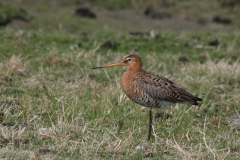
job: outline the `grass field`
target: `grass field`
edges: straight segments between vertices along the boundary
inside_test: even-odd
[[[142,159],[146,158],[153,159],[240,159],[240,132],[239,127],[229,125],[234,119],[239,119],[240,87],[240,64],[239,60],[240,30],[234,29],[223,29],[223,25],[219,30],[181,31],[154,30],[159,34],[157,38],[147,35],[139,36],[129,35],[129,28],[121,29],[114,23],[105,24],[105,21],[76,17],[69,9],[74,8],[72,3],[64,0],[60,6],[38,3],[33,5],[30,1],[20,1],[12,4],[7,2],[3,5],[20,5],[30,12],[29,22],[14,21],[8,25],[0,27],[0,124],[0,159]],[[166,77],[195,95],[203,99],[199,106],[192,106],[185,104],[180,104],[164,110],[154,110],[153,131],[151,141],[147,143],[148,125],[148,111],[127,98],[121,89],[120,80],[126,68],[122,67],[95,70],[91,68],[120,61],[126,56],[133,53],[137,54],[143,59],[144,69]],[[116,48],[110,48],[103,45],[106,41],[117,42]],[[190,61],[187,63],[178,62],[178,57],[185,57]],[[209,42],[217,39],[220,45],[210,46]],[[154,117],[159,112],[163,112],[160,117]],[[233,17],[234,12],[230,12],[228,16]],[[239,25],[236,20],[233,28]],[[62,4],[67,6],[60,10]],[[121,4],[119,8],[125,7]],[[173,11],[178,7],[174,6]]]

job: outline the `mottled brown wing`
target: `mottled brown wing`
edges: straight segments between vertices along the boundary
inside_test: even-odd
[[[148,72],[144,72],[139,74],[133,78],[134,83],[138,84],[144,91],[146,93],[154,99],[155,99],[172,102],[175,103],[189,103],[194,105],[198,105],[199,104],[195,101],[199,101],[203,100],[194,96],[190,93],[183,89],[179,87],[169,80],[161,76],[157,75],[153,73]]]

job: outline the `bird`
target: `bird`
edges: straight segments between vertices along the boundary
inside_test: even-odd
[[[121,79],[121,86],[126,95],[134,102],[149,109],[149,122],[148,141],[150,141],[152,128],[152,109],[162,109],[170,107],[178,103],[187,103],[193,105],[199,105],[198,101],[202,101],[202,99],[195,96],[191,94],[191,93],[180,87],[168,79],[162,76],[143,70],[142,67],[143,66],[141,58],[137,54],[132,54],[128,56],[123,60],[117,63],[93,68],[94,69],[105,68],[117,66],[126,66],[128,67]]]

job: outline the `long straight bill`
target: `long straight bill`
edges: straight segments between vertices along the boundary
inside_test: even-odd
[[[124,64],[122,60],[121,62],[113,64],[107,65],[108,66],[103,66],[92,68],[93,69],[105,68],[109,67],[120,66],[124,66]]]

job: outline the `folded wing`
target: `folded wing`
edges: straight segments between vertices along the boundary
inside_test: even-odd
[[[154,99],[172,102],[175,103],[188,103],[194,105],[198,105],[198,102],[196,101],[202,101],[202,99],[197,97],[193,95],[187,91],[181,88],[176,85],[171,81],[161,76],[148,72],[144,71],[146,72],[141,72],[141,73],[133,78],[133,82],[138,84],[144,92]]]

